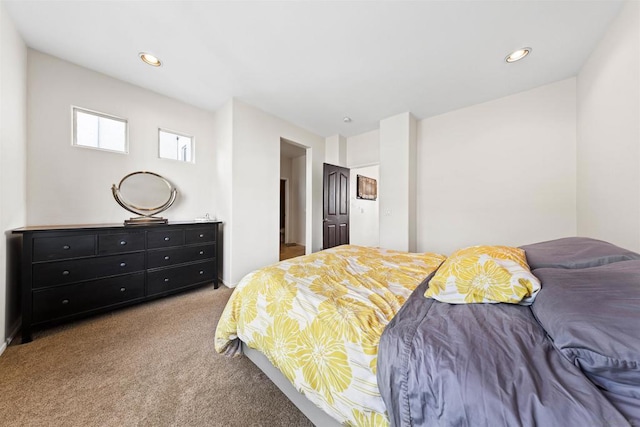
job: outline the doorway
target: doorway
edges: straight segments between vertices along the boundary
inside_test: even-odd
[[[281,139],[280,180],[280,231],[279,236],[280,260],[287,259],[306,254],[306,218],[307,188],[306,182],[307,166],[306,149],[287,140]]]

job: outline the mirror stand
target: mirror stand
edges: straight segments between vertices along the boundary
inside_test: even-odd
[[[129,219],[124,221],[125,226],[153,225],[160,224],[168,224],[168,219],[161,217],[148,217],[142,216],[140,217],[133,217]]]
[[[165,178],[155,173],[146,171],[138,171],[130,174],[124,177],[120,182],[118,186],[112,185],[112,194],[118,204],[128,211],[141,216],[131,218],[124,221],[124,226],[138,226],[164,224],[169,223],[166,218],[153,216],[164,211],[173,205],[177,196],[177,189]]]

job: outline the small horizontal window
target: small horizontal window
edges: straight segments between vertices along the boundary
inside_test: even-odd
[[[169,159],[187,162],[193,162],[193,137],[188,135],[180,134],[170,131],[162,129],[159,129],[159,157],[165,159]]]
[[[96,112],[73,107],[73,145],[78,146],[125,153],[127,153],[127,121],[124,119]]]

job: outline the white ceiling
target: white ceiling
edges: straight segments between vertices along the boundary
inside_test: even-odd
[[[375,129],[381,119],[409,110],[420,119],[518,92],[575,75],[622,6],[620,0],[588,1],[515,1],[292,1],[19,1],[3,0],[8,11],[28,46],[114,77],[213,111],[233,96],[325,137],[339,133],[348,136]],[[507,65],[503,58],[511,51],[524,46],[533,47],[533,53],[522,62]],[[153,68],[141,62],[136,54],[148,50],[165,61],[162,68]],[[342,119],[347,115],[354,120],[347,125]]]

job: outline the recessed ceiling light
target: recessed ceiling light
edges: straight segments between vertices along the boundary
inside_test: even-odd
[[[343,118],[343,122],[348,123],[352,122],[352,119],[350,117],[346,116],[344,117]]]
[[[532,49],[532,48],[528,47],[524,47],[513,52],[506,57],[505,60],[508,63],[512,63],[518,61],[522,59],[531,53]]]
[[[149,53],[144,52],[140,52],[139,55],[140,59],[147,64],[155,67],[159,67],[163,64],[162,63],[159,58]]]

